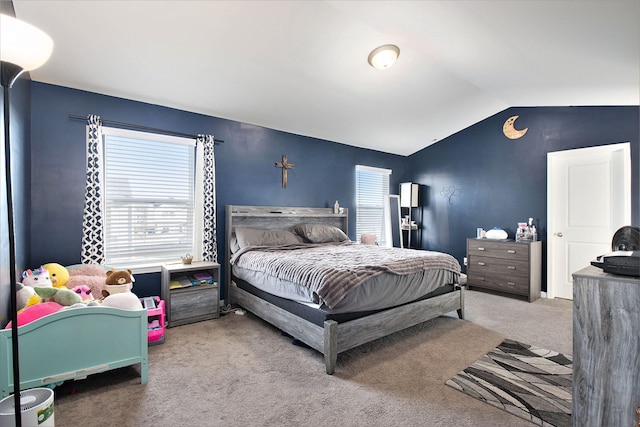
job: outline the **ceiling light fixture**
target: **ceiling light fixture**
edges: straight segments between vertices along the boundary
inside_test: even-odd
[[[377,69],[385,69],[391,67],[396,61],[399,56],[400,51],[398,47],[392,44],[388,44],[379,47],[375,49],[369,54],[368,61],[371,66]]]

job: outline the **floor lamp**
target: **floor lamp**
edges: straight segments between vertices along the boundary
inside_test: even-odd
[[[29,24],[4,14],[0,14],[0,82],[3,89],[4,134],[5,180],[6,189],[9,244],[10,304],[12,328],[12,346],[15,422],[18,427],[22,426],[20,394],[19,355],[17,309],[17,287],[15,241],[11,167],[10,153],[11,149],[10,138],[10,88],[22,72],[37,68],[46,62],[51,54],[53,46],[51,38],[43,32]]]

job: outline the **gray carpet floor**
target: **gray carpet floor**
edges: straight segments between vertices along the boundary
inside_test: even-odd
[[[410,426],[526,426],[530,423],[470,397],[445,385],[446,381],[507,338],[568,354],[572,352],[571,301],[541,299],[533,303],[470,290],[466,294],[467,320],[459,320],[453,313],[340,354],[334,376],[325,375],[322,355],[310,349],[291,344],[291,340],[276,329],[250,314],[244,315],[229,314],[218,319],[167,329],[164,343],[149,348],[149,382],[141,386],[136,368],[131,367],[91,376],[87,380],[66,382],[55,389],[55,419],[57,427],[76,426],[356,426],[389,425]]]

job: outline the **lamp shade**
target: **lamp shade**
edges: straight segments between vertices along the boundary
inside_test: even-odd
[[[39,29],[29,24],[17,19],[0,13],[0,61],[10,63],[19,67],[24,71],[29,71],[38,68],[46,62],[52,53],[53,47],[53,41],[48,35]]]
[[[408,182],[406,183],[400,183],[400,199],[401,207],[419,207],[418,193],[419,195],[419,184],[415,183]]]

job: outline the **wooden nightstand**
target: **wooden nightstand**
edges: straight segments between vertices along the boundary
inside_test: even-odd
[[[220,287],[220,264],[213,262],[202,261],[189,264],[168,264],[162,266],[161,275],[161,286],[162,298],[165,302],[168,327],[178,326],[189,323],[216,318],[220,317],[219,303]],[[194,276],[199,273],[207,273],[212,279],[196,280]],[[198,284],[189,286],[195,280]],[[184,286],[176,286],[180,283]],[[173,281],[175,286],[171,285]]]

